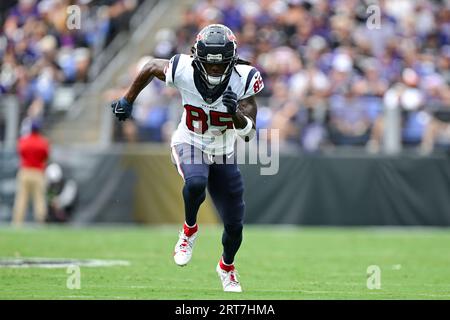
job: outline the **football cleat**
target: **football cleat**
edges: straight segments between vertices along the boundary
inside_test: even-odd
[[[242,292],[242,289],[238,279],[238,274],[233,265],[232,267],[233,268],[229,271],[224,270],[220,265],[220,261],[216,268],[216,270],[222,283],[223,289],[226,292]]]
[[[198,232],[196,232],[190,236],[186,235],[182,229],[179,234],[179,239],[177,243],[176,244],[174,251],[174,260],[177,265],[181,266],[185,266],[190,260],[192,256],[193,248]]]

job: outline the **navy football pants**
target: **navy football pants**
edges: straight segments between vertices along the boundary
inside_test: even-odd
[[[206,187],[224,224],[224,229],[222,238],[223,250],[223,259],[226,264],[232,264],[242,241],[242,236],[244,213],[244,206],[243,195],[244,187],[240,171],[235,161],[232,163],[226,163],[227,156],[219,156],[209,157],[199,150],[188,144],[181,144],[172,148],[172,156],[178,171],[184,180],[183,195],[185,206],[185,218],[188,225],[193,226],[196,222],[198,210],[200,206],[206,197]]]

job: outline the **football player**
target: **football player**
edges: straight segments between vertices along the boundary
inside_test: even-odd
[[[184,109],[181,120],[171,139],[172,156],[177,169],[184,181],[182,193],[185,206],[185,221],[174,250],[174,260],[177,265],[184,266],[190,261],[198,234],[197,215],[200,206],[205,199],[207,188],[212,198],[224,225],[222,240],[223,251],[216,268],[225,292],[242,292],[234,264],[235,256],[242,242],[243,221],[244,217],[243,182],[239,169],[235,160],[234,145],[238,136],[247,141],[255,137],[257,106],[254,96],[263,89],[264,85],[259,71],[247,62],[238,58],[236,37],[228,27],[220,24],[213,24],[202,29],[197,35],[191,55],[177,54],[169,60],[153,59],[146,64],[123,97],[111,105],[114,115],[122,122],[131,116],[133,103],[140,92],[155,77],[180,92]]]

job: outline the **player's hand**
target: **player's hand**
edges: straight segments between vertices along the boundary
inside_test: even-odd
[[[227,112],[232,115],[236,114],[237,106],[238,105],[237,98],[237,94],[233,92],[231,86],[227,86],[229,87],[224,91],[222,98],[222,101],[223,105],[227,108]]]
[[[120,100],[117,100],[112,103],[111,106],[113,114],[120,120],[118,121],[124,121],[131,116],[132,111],[133,107],[132,104],[122,97]]]

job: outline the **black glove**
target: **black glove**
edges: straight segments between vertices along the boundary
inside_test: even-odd
[[[111,105],[112,111],[115,116],[120,120],[118,121],[124,121],[131,116],[132,111],[133,107],[131,103],[130,103],[124,98],[119,99],[121,100],[114,101]]]
[[[237,94],[233,92],[231,86],[227,86],[229,87],[224,91],[223,95],[222,100],[223,105],[227,108],[227,112],[232,115],[236,114],[237,106],[238,105],[237,100]]]

